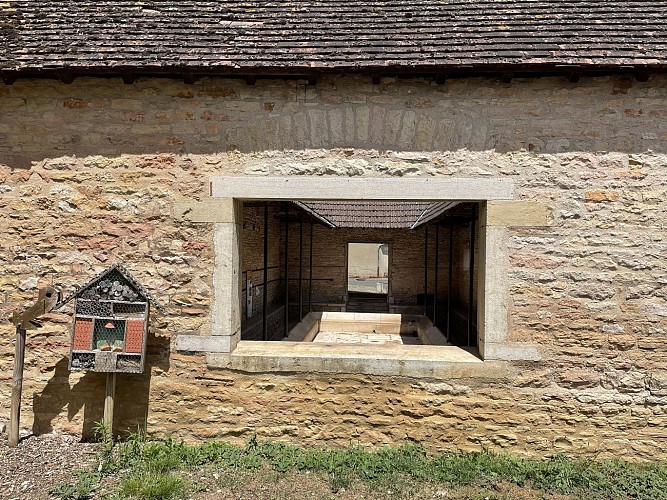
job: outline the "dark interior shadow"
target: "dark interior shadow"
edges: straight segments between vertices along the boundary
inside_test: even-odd
[[[80,437],[85,441],[96,439],[95,427],[103,418],[107,373],[87,372],[70,388],[68,364],[68,357],[63,357],[53,366],[54,372],[41,393],[33,395],[33,410],[34,418],[31,432],[36,435],[53,432],[54,421],[66,408],[68,421],[72,421],[83,410],[83,424]],[[146,430],[150,399],[150,388],[152,368],[157,367],[164,371],[169,370],[170,338],[163,336],[157,337],[150,333],[147,342],[147,352],[144,374],[131,374],[117,373],[116,378],[113,431],[115,436],[122,438],[133,432]]]

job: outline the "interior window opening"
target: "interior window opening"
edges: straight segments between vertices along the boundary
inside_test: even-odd
[[[347,244],[347,279],[346,312],[373,312],[388,313],[389,265],[389,245],[385,243],[363,243],[353,242]]]
[[[477,202],[325,201],[305,201],[247,201],[243,203],[242,276],[242,340],[393,344],[432,345],[450,345],[477,348],[477,292],[480,246]]]

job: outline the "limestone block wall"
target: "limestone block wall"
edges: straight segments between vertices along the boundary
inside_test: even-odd
[[[253,435],[310,444],[381,444],[416,438],[430,449],[493,447],[536,457],[561,452],[600,457],[667,458],[663,446],[667,399],[667,282],[664,277],[667,170],[667,77],[653,76],[646,84],[619,77],[584,78],[574,85],[563,78],[515,79],[510,86],[491,79],[454,80],[440,86],[425,80],[384,79],[377,85],[362,77],[329,78],[308,86],[305,81],[259,80],[254,87],[235,80],[207,79],[192,85],[169,79],[143,79],[126,86],[118,79],[76,79],[73,84],[23,79],[0,89],[0,312],[5,317],[34,298],[37,286],[51,282],[69,292],[112,263],[120,260],[169,308],[168,317],[153,316],[147,370],[143,376],[119,376],[118,430],[146,424],[149,432],[195,439],[214,437],[242,440]],[[176,219],[173,213],[174,202],[207,198],[210,175],[399,176],[496,177],[513,179],[516,199],[546,204],[554,220],[550,227],[509,228],[504,236],[509,255],[506,272],[510,300],[507,318],[511,341],[536,344],[542,361],[500,363],[484,377],[462,373],[445,381],[354,375],[252,374],[207,369],[203,355],[178,354],[171,344],[176,333],[210,334],[213,290],[213,224]],[[66,371],[71,307],[48,316],[43,329],[28,334],[22,426],[42,433],[57,428],[80,434],[101,417],[104,376],[70,373]],[[8,419],[13,349],[13,328],[0,321],[0,419]]]

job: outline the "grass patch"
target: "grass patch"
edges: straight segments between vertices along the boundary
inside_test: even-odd
[[[77,484],[60,487],[53,493],[64,499],[86,499],[100,476],[118,475],[118,493],[120,497],[151,500],[187,498],[189,494],[200,489],[203,485],[192,485],[179,474],[188,471],[199,470],[204,466],[213,472],[218,471],[226,478],[245,471],[269,470],[277,474],[312,472],[327,477],[332,493],[347,489],[357,480],[385,490],[393,485],[401,490],[409,484],[432,484],[454,487],[474,486],[484,490],[507,483],[549,494],[559,494],[594,499],[667,499],[667,465],[663,463],[635,464],[622,461],[601,461],[579,460],[558,456],[548,460],[528,460],[487,451],[430,455],[418,443],[372,450],[356,447],[344,449],[332,448],[303,448],[251,439],[244,448],[223,442],[210,442],[198,445],[190,445],[170,439],[162,441],[147,441],[143,435],[136,434],[126,442],[117,444],[111,453],[105,446],[100,455],[99,475],[82,474]]]
[[[156,472],[148,472],[143,471],[132,474],[121,482],[119,489],[121,498],[148,500],[173,500],[186,498],[186,485],[184,480],[172,473]]]

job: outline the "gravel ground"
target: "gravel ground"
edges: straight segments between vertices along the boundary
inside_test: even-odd
[[[49,489],[60,484],[72,481],[73,477],[73,472],[89,465],[94,460],[95,444],[89,443],[82,443],[79,439],[72,436],[61,434],[50,434],[39,436],[29,436],[22,439],[17,448],[9,448],[7,444],[7,434],[0,434],[0,500],[37,500],[50,498]]]

